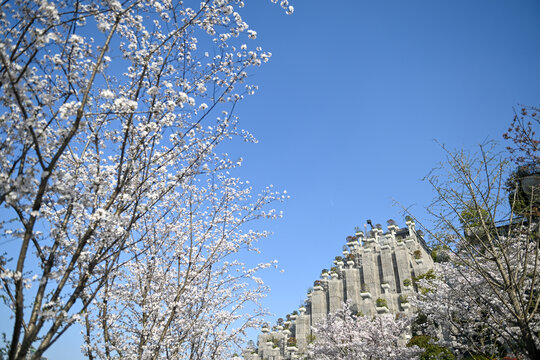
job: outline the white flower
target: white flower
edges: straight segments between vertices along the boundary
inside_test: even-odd
[[[72,34],[69,39],[70,44],[71,43],[75,43],[77,44],[82,43],[84,42],[84,38],[78,35],[74,34]]]
[[[147,90],[147,93],[152,96],[158,94],[158,88],[155,86],[152,87]]]
[[[182,92],[181,91],[178,95],[178,99],[180,103],[184,103],[188,101],[189,99],[188,95],[186,93]]]
[[[106,99],[113,99],[115,96],[113,92],[111,90],[105,89],[100,92],[101,97],[105,98]]]
[[[138,102],[125,98],[126,97],[122,97],[117,99],[114,101],[114,107],[116,111],[121,112],[132,112],[136,110],[138,106]]]

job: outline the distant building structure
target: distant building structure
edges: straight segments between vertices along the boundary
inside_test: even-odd
[[[393,221],[389,221],[388,231],[384,233],[381,228],[375,228],[368,233],[357,231],[356,236],[347,237],[347,245],[343,251],[343,256],[337,256],[334,262],[334,267],[322,273],[320,280],[315,281],[313,289],[308,295],[304,305],[288,316],[286,320],[271,329],[263,326],[257,342],[257,348],[252,343],[242,354],[245,360],[284,360],[305,358],[308,344],[312,335],[310,327],[325,318],[328,314],[341,308],[344,302],[350,300],[353,309],[365,315],[371,315],[388,312],[409,314],[412,310],[407,298],[414,295],[416,290],[413,282],[414,278],[429,271],[433,266],[432,258],[420,231],[415,230],[415,222],[407,221],[405,228],[399,228]]]

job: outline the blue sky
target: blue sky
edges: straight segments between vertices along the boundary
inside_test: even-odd
[[[264,302],[276,318],[295,310],[322,268],[328,268],[334,256],[339,255],[346,236],[352,234],[354,226],[362,226],[368,218],[383,225],[390,217],[404,224],[401,208],[394,205],[394,200],[408,207],[420,218],[433,195],[429,186],[420,180],[445,156],[435,140],[454,149],[475,149],[478,144],[491,138],[503,143],[501,135],[507,129],[516,106],[540,104],[540,1],[418,1],[302,0],[291,3],[295,6],[294,16],[282,16],[280,10],[267,1],[256,1],[247,6],[245,18],[258,33],[258,42],[273,54],[272,60],[254,75],[254,81],[260,84],[260,91],[241,105],[239,112],[243,126],[252,131],[259,140],[259,144],[247,146],[244,151],[243,175],[258,187],[272,182],[278,189],[286,189],[292,198],[283,206],[285,218],[269,226],[275,235],[261,243],[262,258],[278,259],[283,272],[266,273],[264,279],[273,290]]]
[[[475,150],[476,145],[490,138],[503,142],[501,135],[510,124],[515,106],[540,104],[540,2],[534,0],[506,1],[485,0],[423,1],[395,0],[304,0],[290,1],[295,7],[295,14],[287,17],[280,8],[267,0],[247,1],[243,17],[258,34],[257,44],[273,53],[273,58],[252,76],[252,81],[260,85],[260,91],[240,105],[238,111],[242,126],[259,138],[259,144],[245,144],[234,147],[233,152],[244,157],[244,165],[239,173],[258,189],[272,183],[277,189],[286,189],[291,199],[281,206],[286,217],[266,226],[274,235],[260,243],[261,254],[255,261],[279,259],[279,267],[285,272],[268,271],[263,274],[264,281],[273,289],[263,304],[278,318],[296,309],[322,268],[329,267],[334,256],[339,255],[346,236],[368,219],[383,224],[391,217],[404,225],[402,212],[394,200],[408,207],[421,218],[425,216],[424,208],[432,197],[430,187],[420,179],[444,157],[435,139],[451,148]],[[54,346],[46,355],[50,359],[75,358],[80,345],[74,334]]]

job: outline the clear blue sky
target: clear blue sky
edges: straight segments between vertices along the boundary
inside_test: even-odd
[[[268,1],[253,1],[247,8],[246,20],[258,31],[258,42],[273,53],[272,60],[254,76],[261,90],[241,106],[239,112],[244,126],[254,132],[261,142],[244,151],[244,176],[260,186],[270,183],[287,190],[292,198],[283,206],[285,217],[271,226],[275,235],[260,244],[263,258],[278,259],[284,273],[267,273],[264,279],[272,290],[265,303],[276,316],[271,321],[296,309],[322,268],[330,268],[333,257],[340,254],[347,235],[351,235],[355,226],[362,226],[368,218],[384,225],[389,217],[404,225],[401,209],[393,205],[393,199],[411,208],[420,218],[433,195],[428,185],[419,180],[444,157],[434,139],[453,148],[473,149],[487,138],[503,142],[501,135],[507,128],[519,104],[540,105],[540,1],[470,1],[338,0],[334,1],[300,0],[292,3],[296,8],[294,16],[284,16]]]
[[[278,318],[296,309],[322,268],[329,267],[334,256],[339,255],[346,236],[368,219],[383,224],[391,217],[403,225],[401,209],[392,204],[395,199],[421,217],[432,195],[429,186],[419,180],[444,157],[435,139],[453,148],[473,149],[487,138],[502,141],[501,135],[511,122],[514,107],[520,104],[540,105],[540,2],[536,0],[504,1],[488,0],[420,1],[398,0],[291,0],[296,12],[290,17],[268,0],[248,1],[242,17],[259,33],[255,42],[274,54],[272,59],[254,74],[253,81],[260,85],[259,92],[245,101],[238,109],[242,126],[253,132],[260,142],[256,145],[245,144],[233,150],[245,159],[240,174],[257,188],[272,184],[278,189],[286,189],[292,198],[282,206],[286,217],[267,226],[274,234],[259,245],[262,253],[257,260],[277,259],[284,272],[266,271],[263,277],[272,290],[264,303]],[[75,358],[80,345],[76,336],[71,336],[45,354],[50,359]]]

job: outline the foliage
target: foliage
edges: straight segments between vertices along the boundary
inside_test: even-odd
[[[411,280],[409,279],[404,279],[403,281],[403,285],[406,287],[410,286],[411,284]]]
[[[521,165],[514,171],[509,176],[505,184],[506,188],[505,190],[508,191],[508,200],[512,207],[514,212],[519,215],[523,215],[527,216],[528,212],[533,212],[536,217],[540,216],[540,190],[537,188],[540,183],[540,164],[530,163],[525,165]],[[536,181],[536,187],[531,186],[531,182]]]
[[[479,207],[473,203],[469,204],[465,204],[465,208],[461,211],[460,216],[460,221],[464,227],[468,229],[483,226],[489,219],[489,213],[485,208]]]
[[[443,246],[439,244],[435,244],[437,245],[432,246],[431,256],[433,260],[433,262],[445,262],[449,261],[449,254],[450,252],[447,246]]]
[[[65,1],[28,0],[2,3],[0,10],[0,169],[0,205],[5,207],[1,229],[5,238],[13,244],[12,261],[1,264],[2,295],[13,314],[9,359],[39,358],[76,320],[84,323],[87,358],[159,359],[165,353],[174,358],[229,356],[227,346],[242,341],[246,328],[255,326],[263,312],[257,302],[267,289],[255,274],[270,263],[251,268],[234,259],[237,252],[256,250],[254,243],[267,235],[265,231],[251,231],[246,227],[254,220],[279,216],[266,206],[283,197],[269,187],[254,197],[248,184],[230,174],[242,162],[220,153],[218,145],[232,138],[253,143],[252,135],[239,128],[234,112],[238,103],[257,88],[248,81],[249,70],[267,61],[272,54],[246,46],[243,41],[257,36],[238,13],[244,2],[236,0],[197,1],[192,8],[180,1]],[[288,13],[293,12],[287,1],[281,2]],[[253,313],[241,311],[253,307]]]
[[[376,302],[376,306],[379,307],[388,307],[387,304],[387,300],[383,298],[377,298]]]
[[[346,303],[343,308],[330,315],[313,329],[315,340],[309,347],[309,354],[313,360],[368,360],[417,359],[419,350],[416,346],[408,347],[401,343],[403,335],[409,331],[410,319],[403,317],[396,319],[393,315],[387,314],[373,317],[356,316],[350,308],[350,304]]]
[[[420,336],[415,336],[410,339],[407,346],[417,346],[423,350],[419,358],[421,360],[453,360],[456,358],[452,353],[447,347],[443,347],[435,344],[434,341],[435,339],[428,336],[422,335],[418,335]]]
[[[297,341],[295,337],[289,337],[287,341],[287,345],[291,347],[295,347],[297,343]]]
[[[422,258],[422,254],[420,250],[415,250],[413,253],[414,258],[417,259],[417,260]]]

